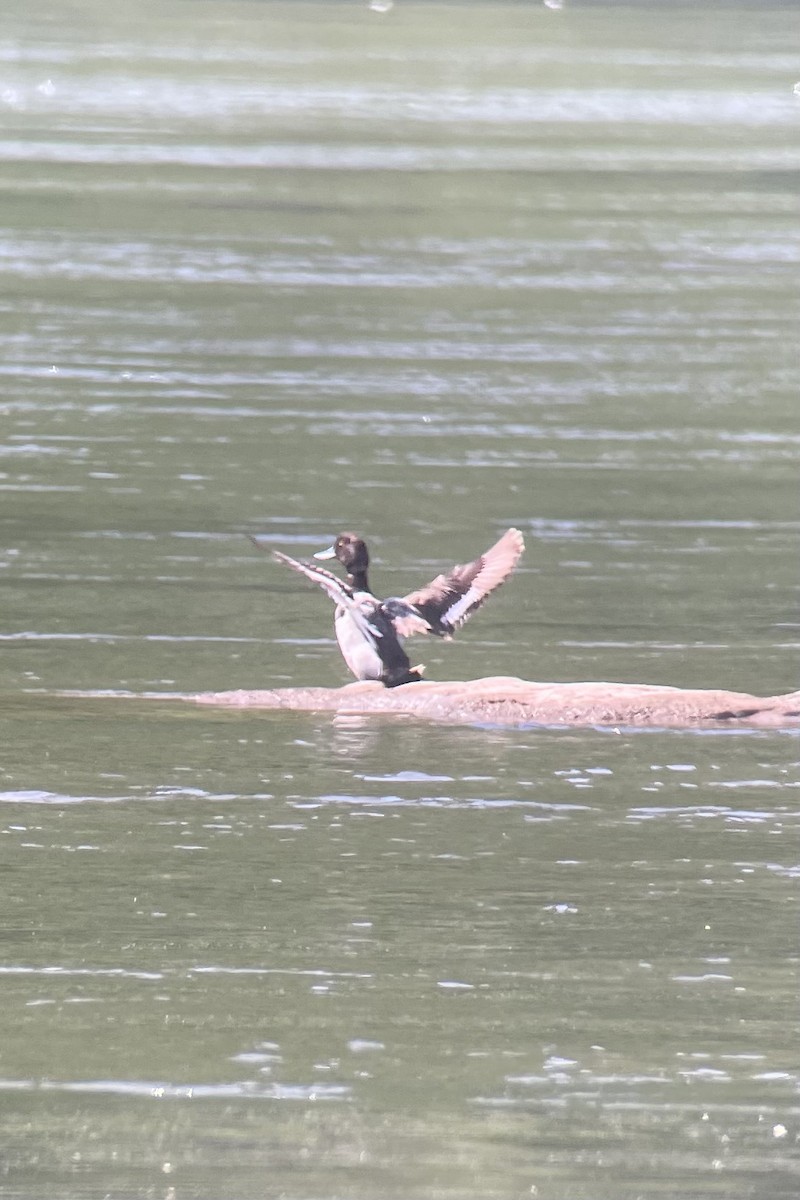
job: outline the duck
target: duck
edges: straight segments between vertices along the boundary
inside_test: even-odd
[[[375,680],[390,688],[423,680],[424,666],[413,667],[403,645],[404,638],[426,633],[450,641],[453,635],[514,570],[524,550],[524,538],[517,528],[509,528],[489,549],[469,563],[457,565],[409,595],[381,600],[373,594],[368,581],[369,553],[365,540],[355,532],[340,533],[330,547],[314,554],[315,562],[297,560],[279,551],[273,550],[275,560],[299,573],[322,588],[335,604],[334,630],[347,667],[358,681]],[[319,564],[319,560],[336,559],[346,570],[344,581]]]

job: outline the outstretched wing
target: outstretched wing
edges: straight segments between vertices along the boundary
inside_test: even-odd
[[[524,549],[524,540],[519,530],[511,528],[487,551],[471,563],[455,566],[450,572],[438,576],[428,585],[404,597],[405,602],[414,607],[429,625],[431,631],[446,634],[455,631],[481,606],[487,597],[507,579],[514,569]]]
[[[383,636],[380,631],[368,622],[368,616],[356,598],[351,588],[331,572],[315,563],[296,560],[278,550],[273,550],[272,555],[277,561],[301,574],[324,590],[337,606],[345,608],[365,637],[372,639]]]
[[[316,564],[296,560],[278,550],[273,550],[272,555],[274,559],[304,576],[321,587],[336,604],[341,604],[346,607],[352,603],[352,593],[345,583],[328,570]]]

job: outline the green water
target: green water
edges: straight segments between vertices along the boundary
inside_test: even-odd
[[[0,1058],[0,1192],[9,1198],[206,1200],[538,1197],[542,1200],[788,1199],[797,1195],[797,736],[789,732],[687,732],[461,728],[295,714],[233,713],[115,695],[346,682],[326,599],[254,549],[245,534],[302,557],[351,527],[370,538],[377,590],[402,593],[483,549],[509,524],[523,529],[528,547],[519,572],[452,643],[413,647],[433,678],[613,679],[777,693],[798,687],[797,173],[796,18],[788,7],[417,4],[209,3],[110,7],[84,0],[9,11],[0,34],[0,493],[0,795],[4,1024]]]

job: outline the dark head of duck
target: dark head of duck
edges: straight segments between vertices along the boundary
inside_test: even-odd
[[[324,560],[336,558],[347,570],[347,583],[356,590],[369,591],[367,572],[369,564],[369,555],[365,541],[358,534],[351,532],[342,532],[330,547],[314,554],[315,559]]]

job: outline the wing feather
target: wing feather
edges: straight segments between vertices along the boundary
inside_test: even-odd
[[[365,637],[373,640],[382,636],[381,631],[369,622],[364,600],[359,601],[351,588],[331,572],[315,563],[299,561],[277,550],[273,550],[272,555],[277,561],[301,574],[324,590],[336,605],[347,610]],[[371,609],[378,606],[372,597],[368,597]]]
[[[491,547],[473,562],[456,566],[449,572],[438,576],[426,586],[404,597],[406,603],[413,606],[434,632],[451,632],[461,626],[483,603],[489,595],[505,581],[515,568],[524,549],[524,540],[519,530],[511,528]]]
[[[426,634],[435,632],[426,618],[403,598],[391,597],[381,604],[381,609],[389,619],[398,636],[404,638],[419,634]]]

